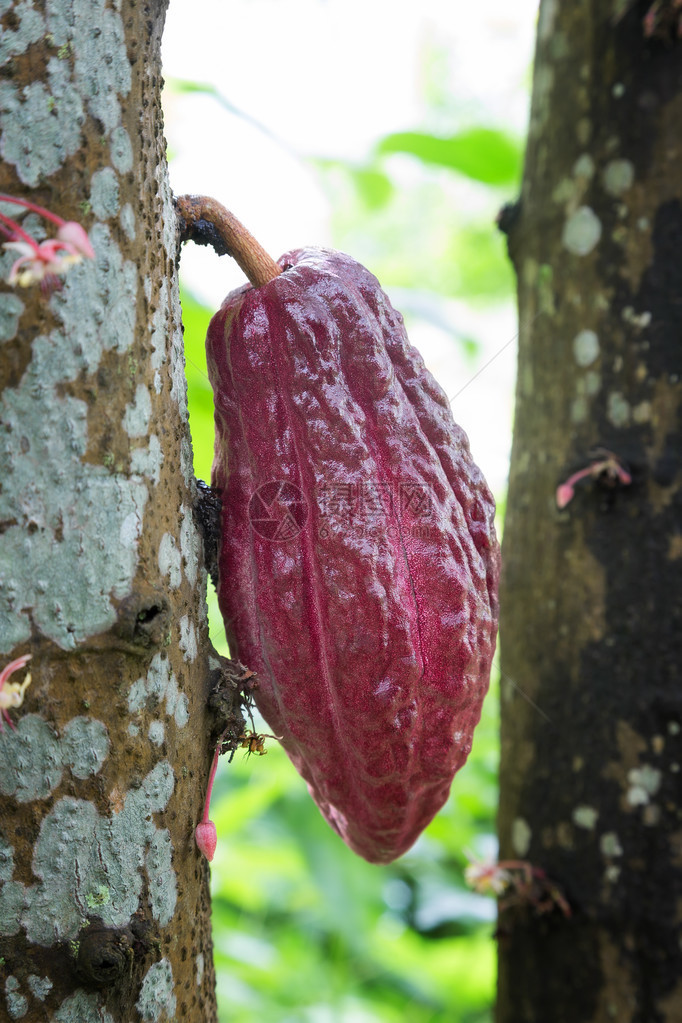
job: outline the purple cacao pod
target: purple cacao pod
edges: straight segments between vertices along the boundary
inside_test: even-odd
[[[219,599],[232,654],[259,674],[254,700],[272,732],[277,735],[326,819],[352,849],[371,862],[388,863],[408,850],[447,798],[454,774],[467,759],[487,688],[497,629],[499,560],[492,495],[470,455],[467,436],[453,421],[448,401],[409,342],[402,321],[372,274],[345,254],[305,248],[281,257],[284,273],[257,289],[248,285],[230,294],[210,323],[206,350],[215,397],[216,440],[212,484],[222,493],[222,534],[219,561]]]

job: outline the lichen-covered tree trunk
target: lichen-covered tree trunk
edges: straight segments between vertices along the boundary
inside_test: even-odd
[[[521,199],[516,216],[506,217],[518,281],[520,336],[516,418],[503,557],[502,627],[503,699],[500,830],[502,859],[528,860],[560,885],[573,910],[570,918],[517,896],[520,905],[501,911],[498,1023],[671,1023],[682,1019],[682,811],[680,804],[682,733],[682,46],[677,34],[681,11],[670,4],[544,0],[540,11],[530,133]],[[564,509],[558,508],[554,492],[578,473],[561,494]]]
[[[31,683],[0,737],[0,1019],[84,1023],[216,1019],[206,864],[196,851],[192,833],[200,815],[210,755],[205,703],[208,669],[201,544],[194,521],[191,447],[188,435],[176,270],[176,226],[166,172],[160,103],[160,40],[167,0],[0,0],[0,191],[32,201],[87,229],[96,257],[68,270],[62,289],[51,293],[5,284],[16,252],[2,252],[0,294],[0,669],[22,654],[30,654]],[[34,213],[20,220],[26,232],[39,239],[53,225]],[[1,212],[16,218],[19,208],[2,203]]]

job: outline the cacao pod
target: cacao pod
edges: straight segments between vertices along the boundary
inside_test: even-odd
[[[499,549],[493,525],[494,499],[471,457],[466,434],[454,423],[447,399],[409,343],[403,323],[372,274],[347,255],[318,249],[301,249],[281,257],[282,274],[256,289],[249,284],[229,295],[209,326],[206,351],[215,400],[216,436],[212,483],[222,494],[222,534],[219,561],[219,599],[232,654],[259,674],[254,700],[271,730],[277,735],[326,819],[355,852],[372,862],[387,863],[407,851],[447,798],[453,777],[466,760],[487,688],[496,638]]]

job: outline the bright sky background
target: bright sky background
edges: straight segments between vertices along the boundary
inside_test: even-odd
[[[208,84],[218,90],[228,103],[265,128],[227,111],[216,99],[202,95],[165,95],[166,130],[171,156],[171,184],[174,191],[211,194],[230,208],[275,258],[296,245],[330,245],[328,200],[302,156],[326,156],[363,161],[377,138],[390,132],[424,127],[427,110],[424,50],[442,47],[446,54],[437,69],[457,97],[459,117],[524,133],[528,109],[527,89],[538,0],[479,0],[474,4],[436,0],[260,0],[171,0],[163,45],[164,76]],[[515,314],[513,308],[471,309],[452,302],[452,319],[482,343],[480,358],[473,368],[454,348],[451,337],[433,326],[417,325],[410,335],[448,395],[453,397],[492,356],[502,352],[453,402],[454,415],[470,436],[475,457],[498,494],[505,486],[509,452],[515,357]],[[196,295],[216,308],[230,289],[244,282],[239,269],[205,249],[186,245],[182,260],[183,279]],[[432,120],[428,128],[449,135],[467,124],[452,123],[450,111],[439,125]],[[462,202],[470,201],[466,183],[462,182]]]

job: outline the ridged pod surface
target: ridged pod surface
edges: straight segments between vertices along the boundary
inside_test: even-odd
[[[304,248],[281,257],[282,274],[256,290],[248,285],[229,295],[209,326],[207,345],[209,371],[215,395],[216,440],[212,483],[222,494],[222,535],[219,562],[219,601],[233,655],[258,673],[255,703],[306,782],[323,815],[355,852],[372,862],[386,863],[405,853],[446,800],[454,774],[466,761],[487,688],[497,629],[499,549],[493,525],[494,499],[471,457],[467,437],[453,420],[447,399],[408,340],[402,320],[371,273],[345,254]]]

